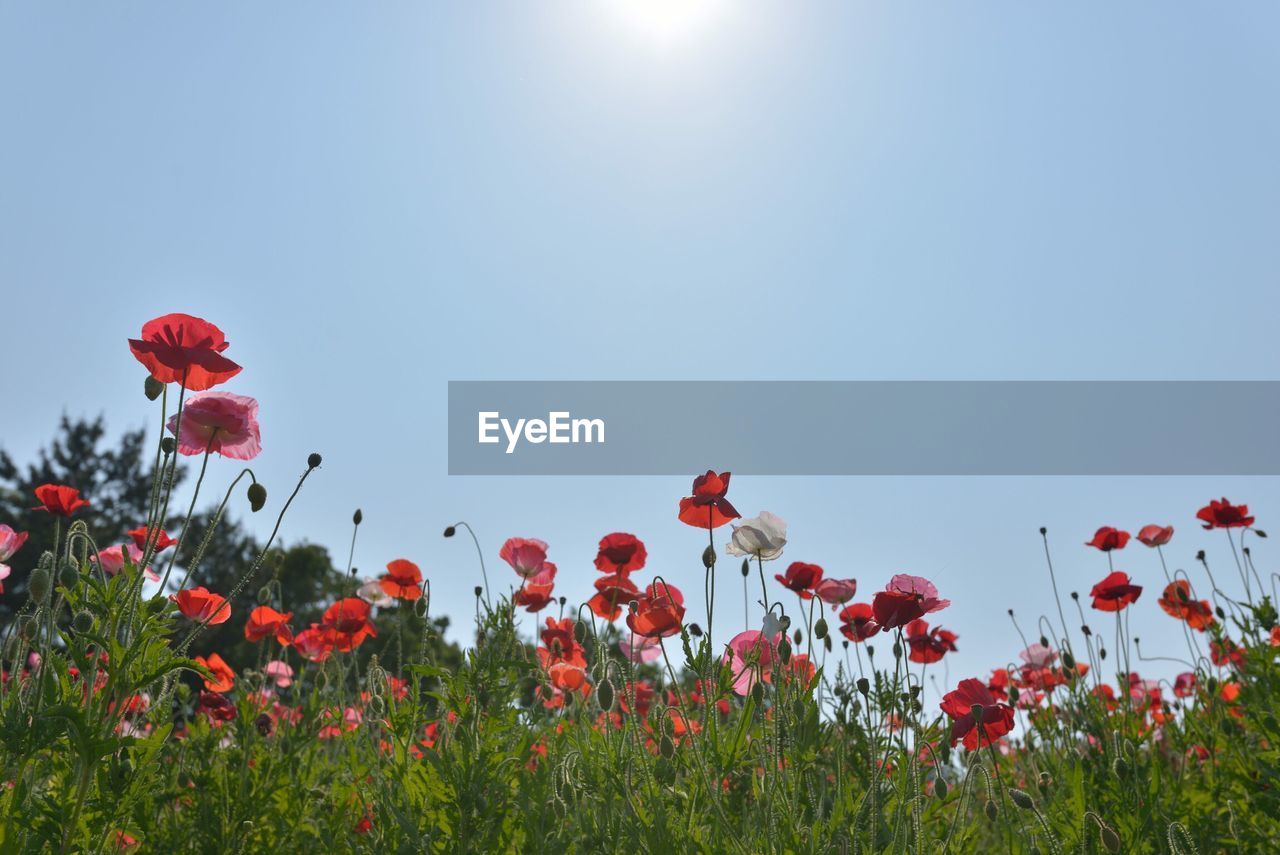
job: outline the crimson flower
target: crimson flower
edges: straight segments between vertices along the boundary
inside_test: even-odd
[[[1202,632],[1215,623],[1213,611],[1208,601],[1193,599],[1189,582],[1184,579],[1178,579],[1167,585],[1157,602],[1166,613],[1187,623],[1191,628]]]
[[[1248,527],[1253,525],[1255,517],[1249,515],[1248,505],[1232,505],[1225,497],[1220,500],[1211,500],[1210,504],[1199,510],[1195,516],[1204,523],[1204,529]]]
[[[961,681],[955,690],[945,695],[939,707],[952,719],[949,743],[953,746],[963,738],[966,749],[973,751],[992,743],[1012,730],[1014,722],[1014,709],[1009,705],[996,699],[987,687],[979,680],[971,678]],[[974,707],[980,707],[981,721],[974,720]]]
[[[687,525],[708,529],[717,528],[741,516],[725,497],[732,473],[726,472],[718,474],[709,469],[704,475],[698,476],[694,479],[691,497],[680,499],[678,518]]]
[[[1173,692],[1176,697],[1185,699],[1191,697],[1195,694],[1197,683],[1196,675],[1192,672],[1181,672],[1175,679],[1173,687]]]
[[[610,621],[616,620],[621,614],[623,604],[639,599],[640,591],[627,574],[621,572],[597,578],[594,584],[598,592],[588,601],[588,605],[597,616]]]
[[[268,606],[257,606],[251,611],[244,630],[245,638],[252,642],[257,642],[273,635],[282,646],[288,646],[293,639],[292,632],[288,624],[293,612],[282,613]]]
[[[874,618],[872,605],[867,603],[855,603],[844,608],[838,615],[841,622],[840,630],[844,636],[855,643],[864,641],[878,633],[880,629]]]
[[[957,650],[955,643],[957,636],[952,632],[936,627],[930,630],[927,621],[916,619],[905,626],[906,640],[910,649],[908,657],[911,662],[928,664],[940,661],[947,652],[953,652]]]
[[[339,600],[327,608],[323,616],[320,625],[336,649],[342,652],[348,652],[359,646],[366,638],[378,636],[370,618],[371,608],[370,604],[356,597],[349,597]]]
[[[380,587],[389,596],[408,601],[415,601],[421,597],[423,593],[421,585],[423,578],[421,571],[416,564],[406,559],[396,559],[387,564],[387,573],[380,578]]]
[[[775,579],[789,589],[795,592],[803,599],[813,599],[813,590],[822,579],[823,571],[819,565],[800,562],[794,562],[786,569],[785,574],[775,574]]]
[[[600,540],[598,553],[595,562],[596,569],[606,573],[627,573],[643,568],[647,558],[647,551],[642,541],[632,534],[617,532],[606,535]]]
[[[877,593],[873,599],[872,607],[876,623],[883,629],[891,629],[902,626],[929,613],[938,611],[950,605],[950,601],[939,598],[936,586],[922,577],[900,574],[893,576],[885,590]]]
[[[576,661],[582,657],[582,649],[576,638],[574,628],[574,621],[570,618],[562,618],[558,620],[553,618],[546,618],[545,627],[540,634],[540,638],[548,653],[551,661],[562,660]]]
[[[197,707],[197,711],[207,716],[213,724],[232,721],[237,717],[237,710],[234,704],[223,695],[215,692],[201,691]]]
[[[132,353],[148,370],[153,378],[163,383],[181,383],[190,391],[201,391],[227,381],[241,371],[241,367],[222,355],[229,345],[219,328],[205,320],[181,313],[173,313],[149,321],[142,327],[141,339],[129,339],[129,346]]]
[[[1097,530],[1091,541],[1086,542],[1085,545],[1092,546],[1104,552],[1108,552],[1124,548],[1130,538],[1130,533],[1105,525]]]
[[[638,599],[637,606],[627,617],[626,622],[634,634],[652,638],[670,637],[679,633],[685,612],[682,593],[675,587],[664,583],[651,583],[642,597]]]
[[[213,625],[224,623],[231,616],[231,608],[225,598],[220,595],[212,593],[201,586],[182,590],[170,596],[171,600],[177,604],[179,610],[185,617]]]
[[[507,540],[500,550],[499,556],[510,565],[515,572],[522,577],[527,578],[537,575],[542,569],[542,565],[546,561],[548,546],[545,542],[537,539],[513,537]]]
[[[90,506],[90,502],[82,498],[78,489],[65,485],[45,484],[35,488],[34,493],[41,504],[31,510],[40,510],[68,518],[79,509]]]
[[[554,584],[543,585],[534,583],[526,583],[522,588],[515,592],[512,599],[513,606],[524,607],[527,612],[536,614],[547,607],[553,599]]]
[[[154,536],[153,552],[157,554],[168,548],[177,544],[177,540],[173,539],[164,530],[159,530]],[[132,539],[136,547],[140,550],[145,549],[149,531],[146,526],[141,526],[128,532],[128,536]]]
[[[1172,526],[1147,525],[1140,530],[1137,535],[1138,540],[1147,546],[1153,548],[1167,544],[1171,540],[1174,530]]]
[[[1142,586],[1133,585],[1129,576],[1122,572],[1117,571],[1111,573],[1092,588],[1090,594],[1093,598],[1093,607],[1099,611],[1116,612],[1120,611],[1137,600],[1143,590]]]

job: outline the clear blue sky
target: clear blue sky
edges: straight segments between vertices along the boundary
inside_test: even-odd
[[[466,620],[478,574],[469,545],[439,537],[444,524],[466,518],[483,536],[495,580],[510,581],[495,556],[502,538],[518,534],[548,539],[571,601],[588,596],[596,538],[617,529],[646,539],[653,569],[700,596],[702,533],[674,520],[687,479],[471,479],[446,477],[445,392],[448,379],[1006,379],[1276,379],[1280,210],[1280,8],[1273,3],[728,3],[672,39],[634,25],[622,1],[523,3],[24,3],[0,1],[0,256],[3,447],[26,458],[50,435],[61,412],[107,415],[114,430],[141,425],[150,412],[124,341],[155,315],[183,310],[218,322],[245,371],[225,388],[261,399],[264,451],[257,468],[280,499],[313,449],[326,457],[283,530],[345,554],[351,510],[366,511],[356,563],[371,571],[399,555],[416,559],[435,582],[436,606]],[[1065,587],[1084,590],[1104,574],[1105,559],[1080,545],[1099,524],[1178,526],[1170,555],[1182,566],[1206,544],[1225,568],[1222,539],[1194,529],[1193,512],[1213,495],[1251,503],[1265,527],[1280,514],[1277,479],[742,479],[730,494],[744,514],[771,509],[793,524],[788,558],[814,561],[873,590],[899,569],[930,576],[956,604],[938,617],[961,636],[950,677],[982,673],[1020,647],[1003,611],[1052,612],[1036,528],[1051,527]],[[1149,587],[1134,618],[1135,634],[1179,644],[1178,628],[1155,608],[1159,571],[1152,554],[1130,547],[1117,564]],[[723,623],[741,611],[732,565],[722,576]],[[1205,442],[1230,442],[1232,414],[1222,413],[1222,434]],[[235,469],[214,463],[215,485]]]

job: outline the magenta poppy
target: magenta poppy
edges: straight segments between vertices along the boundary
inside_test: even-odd
[[[181,427],[177,451],[184,455],[199,455],[209,451],[231,459],[253,460],[261,451],[258,417],[258,402],[253,398],[220,391],[211,391],[194,395],[185,402],[181,415]],[[178,435],[178,417],[175,413],[166,425],[169,432]]]

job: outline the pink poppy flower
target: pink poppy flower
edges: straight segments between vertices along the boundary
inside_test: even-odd
[[[0,594],[4,590],[2,581],[11,574],[11,568],[5,562],[22,547],[29,534],[25,532],[17,532],[8,525],[0,524]]]
[[[278,688],[285,688],[291,685],[294,675],[294,671],[291,666],[284,662],[279,660],[273,660],[268,662],[264,669],[264,674],[273,681]]]
[[[232,459],[253,460],[261,451],[258,417],[258,402],[253,398],[220,391],[198,393],[188,398],[183,408],[178,450],[183,455],[197,455],[205,453],[206,449]],[[178,420],[176,413],[168,422],[168,431],[177,434]]]
[[[732,669],[734,692],[740,696],[747,696],[757,681],[770,682],[773,668],[776,660],[777,636],[768,636],[758,630],[747,630],[735,636],[729,643],[723,657],[724,664]]]
[[[857,590],[857,583],[855,579],[843,579],[825,578],[816,585],[815,592],[819,599],[830,605],[841,605],[853,599]]]
[[[1147,546],[1153,548],[1167,544],[1172,538],[1174,531],[1172,526],[1147,525],[1140,530],[1137,535],[1138,540]]]
[[[892,577],[885,590],[876,594],[872,603],[875,620],[883,629],[890,629],[904,625],[929,613],[936,612],[949,606],[951,601],[939,598],[937,589],[932,582],[924,578],[905,574],[899,574]]]
[[[131,566],[138,566],[141,562],[143,555],[142,550],[132,544],[112,546],[98,551],[97,556],[101,561],[101,569],[109,578],[117,575],[127,562]],[[144,570],[149,581],[156,582],[160,581],[160,575],[149,566]],[[90,562],[95,563],[95,555],[90,553]]]
[[[660,639],[652,638],[637,635],[633,633],[618,642],[619,650],[626,659],[635,664],[649,664],[662,657]]]
[[[513,537],[508,539],[502,547],[499,554],[502,559],[508,563],[517,574],[527,579],[536,575],[541,572],[547,557],[548,544],[538,539]]]

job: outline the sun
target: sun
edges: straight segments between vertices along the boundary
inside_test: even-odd
[[[671,43],[684,39],[705,28],[725,8],[726,0],[608,0],[608,4],[628,27],[658,42]]]

